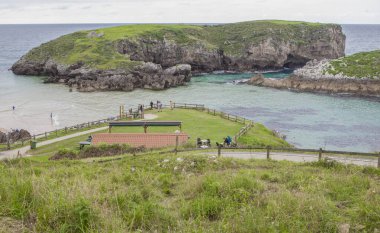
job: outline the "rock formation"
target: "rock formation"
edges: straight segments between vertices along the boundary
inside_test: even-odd
[[[380,97],[380,80],[343,79],[345,78],[338,79],[324,78],[319,79],[315,78],[307,78],[300,76],[292,75],[288,78],[280,79],[265,78],[257,75],[251,78],[247,83],[251,85],[274,88],[281,89],[287,89],[295,91],[313,92],[318,93],[341,94],[347,94],[366,97]]]
[[[11,142],[13,142],[23,140],[27,140],[31,138],[31,136],[29,132],[26,130],[22,129],[20,130],[13,130],[10,132],[9,133],[9,138]],[[8,132],[1,132],[0,130],[0,143],[7,143],[8,139]]]
[[[64,83],[81,91],[110,90],[130,91],[136,88],[144,88],[158,90],[183,85],[190,81],[192,73],[201,73],[221,70],[241,72],[302,66],[312,59],[336,58],[344,55],[345,37],[340,26],[329,24],[318,24],[299,22],[286,23],[275,21],[253,21],[240,23],[211,26],[172,25],[138,25],[122,26],[117,28],[73,33],[44,44],[32,50],[12,66],[12,70],[15,74],[48,76],[46,82],[57,83]],[[113,38],[109,31],[115,34],[115,29],[121,32],[119,37]]]

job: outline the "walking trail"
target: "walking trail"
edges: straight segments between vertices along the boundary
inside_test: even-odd
[[[61,141],[75,137],[91,133],[108,129],[108,125],[107,127],[103,127],[89,130],[76,133],[68,135],[53,139],[40,142],[36,143],[38,147],[51,144],[57,142]],[[18,155],[24,157],[29,156],[25,153],[30,150],[30,145],[12,150],[0,152],[0,160],[17,158]]]
[[[45,141],[39,142],[37,144],[38,147],[51,144],[57,142],[72,138],[83,135],[108,129],[108,126],[104,127],[89,130],[76,133]],[[0,152],[0,160],[7,159],[11,159],[19,157],[25,157],[30,156],[26,153],[30,150],[30,145],[12,150]],[[158,116],[154,114],[145,114],[145,120],[151,120],[157,118]]]
[[[284,160],[296,162],[309,162],[318,161],[318,155],[308,154],[295,153],[279,152],[271,152],[269,157],[273,160]],[[351,164],[363,166],[368,166],[377,167],[378,159],[377,157],[371,158],[366,158],[347,156],[329,156],[331,155],[322,157],[339,162],[345,164]],[[247,159],[267,159],[266,152],[222,152],[220,156],[230,158]],[[217,155],[217,152],[211,152],[207,154]]]

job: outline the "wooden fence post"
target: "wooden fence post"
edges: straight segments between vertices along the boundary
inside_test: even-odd
[[[45,132],[45,139],[47,139],[47,132]]]
[[[227,117],[229,121],[229,113],[227,116]]]
[[[214,108],[213,112],[214,116],[216,115],[215,110]]]
[[[270,151],[271,147],[269,146],[267,146],[267,160],[270,160]]]
[[[322,159],[322,155],[323,149],[321,148],[319,149],[319,153],[318,160],[321,161]]]
[[[10,150],[11,149],[10,142],[10,134],[8,131],[7,138],[7,150]]]
[[[218,145],[218,157],[222,156],[221,155],[221,145]]]
[[[67,134],[67,127],[65,127],[65,134]]]
[[[58,130],[56,128],[55,133],[56,131],[56,136],[58,136]]]
[[[176,144],[175,151],[175,155],[177,155],[178,148],[179,140],[178,135],[176,135]]]

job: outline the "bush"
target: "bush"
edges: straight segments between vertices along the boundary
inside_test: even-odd
[[[85,148],[78,153],[77,151],[69,149],[60,149],[55,155],[48,159],[50,159],[50,160],[73,159],[78,159],[96,157],[104,157],[125,154],[129,154],[127,153],[133,154],[145,151],[145,147],[141,146],[141,147],[134,148],[124,144],[120,145],[121,144],[114,144],[110,145],[106,144],[102,144],[98,146],[90,146]]]
[[[54,160],[71,159],[78,159],[78,155],[77,151],[70,149],[65,148],[63,149],[59,149],[57,153],[48,159],[50,160]]]

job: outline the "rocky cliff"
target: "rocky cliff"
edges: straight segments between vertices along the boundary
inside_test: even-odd
[[[241,72],[283,68],[284,67],[299,67],[314,59],[336,58],[344,55],[345,38],[339,25],[298,22],[276,21],[254,21],[240,23],[210,26],[174,25],[132,25],[78,32],[64,36],[33,49],[12,66],[14,74],[48,76],[47,82],[61,82],[83,91],[106,90],[120,90],[129,91],[135,88],[164,89],[184,84],[190,80],[192,73],[201,73],[222,70]]]
[[[380,51],[374,51],[370,52],[364,52],[341,58],[332,60],[325,59],[319,60],[313,60],[309,62],[303,67],[295,70],[293,75],[288,78],[282,79],[269,79],[265,78],[261,75],[258,75],[250,79],[247,83],[252,85],[301,91],[338,94],[348,94],[369,97],[380,97]]]

